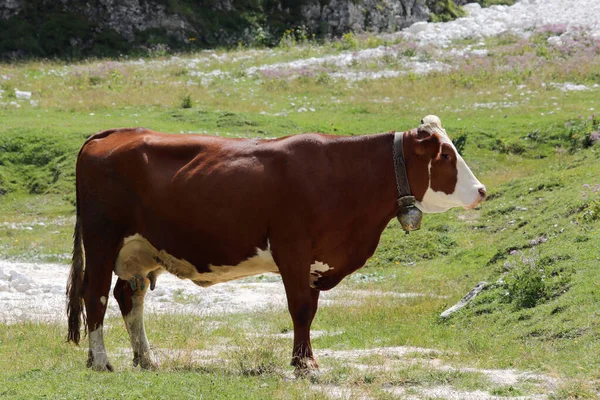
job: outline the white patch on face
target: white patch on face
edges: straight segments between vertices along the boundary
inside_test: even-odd
[[[106,305],[107,301],[107,298],[104,296],[103,295],[100,299],[100,301],[102,305]]]
[[[318,279],[321,278],[324,273],[328,271],[334,269],[327,264],[319,261],[315,261],[311,266],[310,271],[310,286],[315,289],[315,284]]]
[[[136,276],[146,277],[152,273],[161,273],[163,268],[182,279],[190,279],[200,286],[205,287],[220,283],[268,272],[278,273],[279,270],[272,256],[269,242],[266,250],[256,248],[256,255],[234,266],[225,265],[221,266],[209,265],[210,272],[198,273],[194,265],[185,260],[176,258],[163,250],[157,250],[149,241],[138,233],[124,239],[124,244],[117,257],[115,272],[120,278],[128,281]]]
[[[457,182],[453,193],[447,194],[441,191],[435,191],[431,189],[431,161],[429,165],[429,175],[430,179],[429,186],[425,193],[421,202],[416,202],[416,206],[425,213],[438,213],[446,211],[451,208],[456,207],[472,208],[482,200],[479,190],[484,187],[477,179],[458,152],[447,135],[445,130],[441,126],[440,120],[435,116],[428,116],[423,119],[423,127],[433,134],[437,133],[441,140],[441,144],[446,143],[454,150],[456,156]]]
[[[103,336],[103,326],[99,325],[97,329],[89,333],[89,348],[92,355],[92,363],[91,367],[95,370],[104,370],[109,363],[104,343]]]

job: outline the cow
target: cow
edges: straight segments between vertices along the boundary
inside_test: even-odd
[[[486,198],[486,189],[476,178],[454,146],[436,116],[426,116],[417,129],[357,136],[339,136],[309,133],[268,140],[223,138],[204,135],[172,135],[139,128],[106,130],[93,135],[81,146],[76,165],[76,217],[72,263],[67,288],[68,341],[79,343],[82,320],[89,339],[88,367],[101,371],[113,371],[106,353],[103,336],[103,324],[113,273],[118,277],[113,292],[122,313],[133,351],[133,364],[147,370],[159,367],[145,333],[143,314],[144,298],[149,288],[154,289],[159,274],[166,271],[203,287],[266,272],[281,274],[294,331],[291,365],[301,372],[318,368],[310,343],[310,327],[317,309],[320,292],[332,289],[345,277],[363,266],[376,250],[381,234],[390,221],[402,211],[402,199],[408,198],[423,213],[439,213],[454,207],[473,208]]]

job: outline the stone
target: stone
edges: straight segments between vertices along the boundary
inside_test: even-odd
[[[25,91],[21,91],[17,89],[15,89],[15,95],[17,99],[24,99],[29,100],[31,97],[32,93],[30,92]]]
[[[428,22],[424,21],[420,21],[415,23],[408,28],[408,31],[411,33],[416,34],[427,29]]]
[[[424,0],[364,0],[359,2],[351,0],[332,0],[323,6],[322,1],[302,7],[302,14],[307,21],[307,25],[311,31],[319,31],[330,34],[337,35],[350,31],[393,32],[409,26],[418,21],[428,20],[429,12]]]
[[[440,317],[443,318],[448,318],[448,317],[464,307],[471,301],[483,290],[488,286],[488,282],[482,281],[477,284],[474,288],[461,299],[458,303],[441,313]]]

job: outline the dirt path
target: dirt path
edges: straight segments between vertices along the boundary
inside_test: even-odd
[[[277,305],[286,307],[285,294],[280,280],[277,276],[264,277],[263,281],[251,281],[245,280],[222,284],[207,288],[201,288],[189,281],[183,281],[170,274],[164,274],[159,277],[156,289],[149,292],[146,298],[146,311],[153,313],[184,313],[202,315],[249,312]],[[13,322],[26,320],[65,321],[65,289],[70,266],[57,264],[37,264],[0,261],[0,301],[3,305],[0,309],[0,322]],[[116,302],[110,295],[108,314],[117,317],[119,313]],[[114,286],[116,278],[112,278]]]

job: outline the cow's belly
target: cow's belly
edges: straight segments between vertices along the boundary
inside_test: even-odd
[[[186,260],[177,258],[171,255],[164,250],[159,250],[155,247],[145,238],[139,234],[135,234],[124,239],[123,245],[117,257],[115,265],[115,274],[122,279],[129,281],[133,279],[146,278],[152,279],[166,270],[182,279],[189,279],[203,287],[268,272],[279,273],[278,268],[273,259],[270,249],[263,250],[256,248],[256,255],[249,258],[236,265],[208,266],[208,271],[200,273],[195,266]]]

